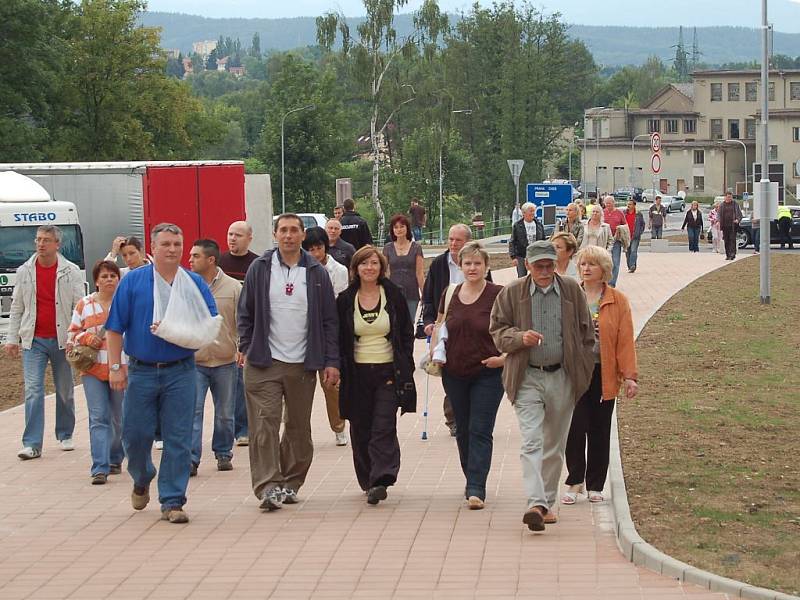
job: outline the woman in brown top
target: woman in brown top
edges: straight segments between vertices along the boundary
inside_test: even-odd
[[[497,349],[489,332],[490,313],[495,299],[503,286],[485,281],[489,256],[478,242],[469,242],[459,251],[459,262],[465,281],[456,287],[445,311],[447,290],[443,295],[439,309],[439,321],[443,319],[447,329],[446,362],[443,366],[443,385],[452,405],[456,423],[456,437],[461,465],[466,479],[465,497],[470,509],[483,509],[486,495],[486,482],[490,468],[493,445],[493,432],[496,416],[504,391],[501,375],[505,359]]]
[[[396,214],[390,221],[390,236],[393,241],[383,246],[383,254],[388,262],[388,277],[390,281],[398,286],[403,290],[412,322],[414,322],[420,298],[420,290],[424,285],[423,264],[423,253],[420,245],[412,239],[411,225],[407,217],[401,214]]]

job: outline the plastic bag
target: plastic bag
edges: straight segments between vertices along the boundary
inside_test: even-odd
[[[179,268],[171,286],[153,269],[154,278],[153,297],[153,323],[160,322],[153,334],[180,347],[195,350],[211,343],[217,338],[223,319],[220,315],[212,317],[205,300],[197,285],[183,268]]]

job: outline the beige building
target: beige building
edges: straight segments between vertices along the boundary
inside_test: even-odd
[[[583,147],[582,170],[585,190],[612,191],[621,186],[654,187],[669,195],[685,189],[690,195],[713,196],[729,189],[739,194],[752,190],[754,161],[760,179],[760,73],[756,71],[716,71],[694,71],[692,83],[667,85],[639,109],[592,108],[585,111],[585,139],[579,141]],[[794,195],[800,180],[800,70],[771,72],[769,90],[770,116],[770,177]],[[657,131],[662,138],[661,171],[654,175],[651,165],[650,135]]]
[[[192,43],[193,53],[198,54],[205,59],[210,55],[212,51],[216,49],[217,45],[217,40],[205,40]]]

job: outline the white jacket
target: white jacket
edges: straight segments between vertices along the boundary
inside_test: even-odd
[[[37,309],[36,304],[36,271],[35,262],[38,256],[35,254],[18,269],[11,305],[7,342],[13,344],[21,342],[23,349],[31,349],[35,330]],[[66,345],[68,329],[71,321],[73,311],[78,302],[86,293],[84,281],[79,269],[76,265],[65,258],[59,252],[56,279],[56,323],[59,348],[63,349]]]

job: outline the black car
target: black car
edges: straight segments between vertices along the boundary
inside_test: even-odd
[[[611,193],[617,202],[627,202],[627,200],[631,198],[637,203],[642,201],[642,197],[643,189],[636,187],[622,187]]]
[[[737,229],[737,240],[739,248],[744,248],[753,244],[753,235],[750,215],[742,219]],[[790,233],[794,244],[800,244],[800,206],[787,206],[791,212],[792,216],[792,225]],[[770,222],[770,244],[780,244],[780,239],[777,224],[777,219]]]

